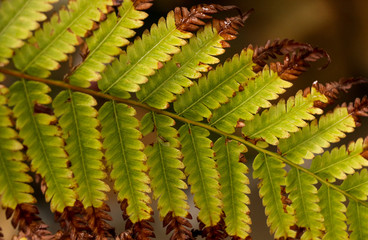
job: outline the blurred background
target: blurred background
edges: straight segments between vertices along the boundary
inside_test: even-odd
[[[230,43],[232,47],[222,56],[223,60],[239,52],[250,44],[254,45],[263,45],[269,40],[289,38],[301,42],[305,42],[324,49],[330,54],[332,61],[328,68],[318,72],[317,68],[323,65],[324,61],[316,63],[310,71],[302,75],[294,84],[293,89],[289,91],[289,95],[294,95],[298,89],[303,89],[309,86],[316,80],[323,83],[337,80],[342,77],[356,77],[361,76],[368,77],[368,1],[360,0],[315,0],[303,1],[281,0],[276,1],[256,0],[219,0],[205,1],[183,0],[156,0],[152,8],[146,11],[150,14],[143,29],[147,28],[161,17],[166,15],[169,11],[177,6],[184,6],[188,7],[201,3],[216,3],[224,5],[236,5],[244,11],[254,8],[255,10],[247,21],[244,28],[240,29],[238,38]],[[251,206],[250,204],[253,231],[251,235],[254,240],[269,240],[273,238],[268,231],[261,201],[258,196],[257,181],[253,181],[251,171],[248,175],[251,181]],[[353,101],[355,97],[362,97],[368,94],[368,84],[354,87],[349,93],[343,95],[340,102]],[[356,133],[346,138],[346,142],[361,137],[368,136],[368,122],[365,118],[362,127],[357,129]],[[53,220],[48,206],[40,198],[41,215],[46,223],[52,225]],[[5,222],[4,213],[0,212],[0,220],[3,231],[6,235],[4,239],[9,239],[13,232],[11,228],[3,229],[10,226],[9,221]],[[111,214],[116,221],[111,224],[119,231],[123,229],[120,210],[113,210]],[[156,221],[155,229],[164,231],[155,213]],[[168,239],[164,232],[156,233],[157,239]],[[250,167],[252,162],[252,155],[246,155]],[[118,208],[116,201],[111,201],[110,206]],[[193,212],[194,218],[197,210],[192,206]],[[51,226],[51,230],[55,230],[58,226]],[[235,11],[229,14],[236,14]]]

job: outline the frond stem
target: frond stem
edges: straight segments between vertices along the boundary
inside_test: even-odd
[[[368,202],[360,200],[354,196],[345,191],[341,189],[336,185],[329,182],[307,169],[299,165],[294,163],[278,154],[268,150],[262,148],[254,144],[243,139],[242,137],[227,133],[210,126],[207,124],[200,122],[193,121],[189,119],[179,116],[177,114],[170,112],[154,108],[146,104],[135,101],[136,100],[125,99],[113,96],[100,92],[68,84],[62,81],[41,78],[25,74],[18,71],[12,70],[6,68],[0,67],[0,72],[9,75],[30,80],[41,82],[51,85],[84,93],[95,96],[100,98],[112,100],[125,103],[129,105],[135,106],[149,110],[160,114],[165,115],[182,122],[202,127],[212,132],[225,137],[232,139],[241,143],[261,153],[263,153],[273,157],[313,177],[323,184],[339,192],[348,198],[357,202],[366,207],[368,207]]]

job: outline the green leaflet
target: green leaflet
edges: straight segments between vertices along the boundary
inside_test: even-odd
[[[347,209],[347,222],[349,225],[349,231],[353,231],[350,235],[350,239],[353,240],[368,239],[368,229],[365,223],[368,218],[368,208],[353,200],[350,200]],[[368,173],[367,169],[363,169],[360,173],[358,171],[353,175],[349,175],[344,181],[341,185],[341,189],[345,191],[354,196],[360,200],[367,200],[368,190]]]
[[[117,192],[119,201],[127,200],[128,204],[127,213],[133,223],[150,218],[152,209],[148,204],[150,203],[150,197],[146,194],[151,191],[149,185],[150,180],[146,174],[147,168],[145,161],[146,157],[142,151],[144,147],[143,143],[139,140],[142,134],[136,129],[139,125],[138,120],[134,117],[135,113],[134,109],[124,104],[119,104],[114,101],[108,101],[99,109],[99,120],[101,121],[102,129],[101,133],[104,138],[103,146],[106,150],[105,156],[108,164],[112,169],[110,176],[114,181],[114,187]]]
[[[188,185],[183,181],[185,177],[184,173],[180,170],[184,168],[183,164],[179,159],[182,155],[178,148],[180,144],[177,138],[178,133],[176,129],[172,127],[174,124],[174,120],[164,115],[160,115],[153,112],[150,112],[145,115],[141,121],[142,125],[142,130],[143,135],[146,135],[155,129],[158,138],[156,143],[152,146],[147,146],[144,151],[148,158],[147,160],[147,164],[149,168],[149,175],[151,179],[151,186],[153,190],[153,195],[155,199],[158,199],[158,208],[160,211],[160,217],[163,218],[170,212],[175,216],[185,217],[187,214],[187,210],[189,207],[186,201],[187,196],[182,189],[186,189]]]
[[[113,61],[111,66],[107,67],[106,71],[102,74],[102,78],[98,82],[99,89],[104,93],[108,93],[112,95],[127,98],[130,96],[128,92],[137,92],[140,88],[139,84],[147,82],[147,77],[154,74],[155,70],[159,68],[159,62],[165,62],[171,59],[170,54],[178,53],[180,51],[179,47],[184,45],[187,43],[184,39],[189,38],[193,35],[188,32],[184,32],[176,29],[174,14],[171,10],[167,16],[166,20],[163,18],[160,19],[157,25],[152,25],[150,31],[145,31],[141,38],[136,39],[133,44],[128,46],[126,53],[123,53],[118,60]]]
[[[301,240],[318,239],[322,236],[322,232],[324,229],[323,221],[325,220],[320,212],[321,210],[318,204],[319,200],[316,187],[314,185],[318,181],[312,176],[308,175],[296,168],[292,168],[288,173],[286,180],[286,190],[289,194],[289,197],[292,203],[291,205],[295,210],[296,214],[297,224],[300,227],[305,227],[306,229],[301,238]]]
[[[292,87],[291,83],[283,80],[274,72],[266,67],[264,70],[253,79],[248,81],[245,85],[243,91],[237,93],[235,97],[228,103],[223,105],[214,111],[209,123],[212,126],[214,126],[220,130],[228,133],[232,133],[235,131],[234,127],[235,127],[239,119],[248,120],[253,119],[253,115],[257,112],[259,108],[269,108],[271,104],[269,100],[277,99],[279,94],[283,93],[285,88]]]
[[[268,156],[262,153],[259,153],[253,163],[253,170],[254,168],[253,177],[255,178],[259,178],[261,181],[259,185],[259,194],[262,199],[262,202],[265,207],[265,212],[268,217],[267,220],[267,224],[270,228],[271,233],[274,233],[275,239],[283,237],[285,238],[289,237],[293,238],[297,233],[289,228],[296,223],[295,217],[292,215],[294,212],[293,208],[289,206],[286,207],[287,212],[284,211],[284,206],[281,200],[281,186],[285,186],[285,179],[286,171],[284,170],[285,164],[277,159]]]
[[[230,60],[225,62],[223,66],[219,66],[213,71],[209,72],[208,76],[200,78],[198,82],[191,87],[183,94],[177,97],[177,100],[174,104],[175,111],[180,115],[195,121],[201,121],[203,117],[210,118],[212,114],[211,110],[219,108],[224,103],[229,101],[229,97],[230,99],[238,89],[241,83],[245,83],[251,78],[255,76],[255,74],[251,68],[255,65],[252,61],[252,56],[253,52],[250,50],[243,50],[240,55],[236,55]]]
[[[48,77],[51,71],[58,69],[60,66],[59,62],[67,60],[67,54],[73,53],[75,50],[75,46],[80,43],[79,37],[83,37],[87,31],[92,29],[94,21],[99,21],[102,13],[100,12],[106,12],[106,5],[112,5],[111,0],[97,0],[93,1],[87,0],[77,0],[75,1],[70,1],[68,6],[69,12],[65,9],[60,10],[58,15],[53,15],[49,22],[44,22],[42,29],[37,30],[32,38],[21,48],[17,50],[13,59],[16,68],[31,75],[41,77]]]
[[[216,164],[213,158],[214,154],[213,150],[211,148],[211,140],[208,139],[209,133],[206,129],[201,128],[197,126],[192,126],[189,124],[185,124],[179,129],[180,139],[179,139],[182,145],[182,152],[184,157],[183,162],[185,166],[185,172],[188,177],[188,182],[191,186],[191,191],[194,196],[194,201],[196,205],[200,210],[198,217],[206,226],[214,226],[219,222],[222,211],[220,207],[222,204],[220,199],[219,182],[218,183],[219,174],[216,168]]]
[[[120,47],[127,45],[130,42],[126,39],[133,37],[136,33],[130,29],[140,28],[143,24],[142,20],[149,16],[144,12],[135,10],[132,0],[125,0],[119,8],[119,17],[113,12],[108,15],[106,20],[101,23],[98,30],[94,31],[92,36],[86,39],[86,41],[88,48],[88,55],[84,60],[72,74],[69,78],[71,84],[83,87],[90,87],[90,81],[96,81],[101,78],[100,73],[105,69],[106,65],[114,60],[114,56],[119,55],[121,51]]]
[[[76,191],[78,195],[78,199],[82,202],[85,208],[91,206],[96,207],[100,207],[107,198],[105,192],[109,191],[109,186],[102,181],[106,176],[102,162],[103,155],[101,151],[102,145],[99,140],[100,134],[95,128],[100,124],[96,118],[98,112],[92,107],[97,104],[95,99],[91,96],[86,94],[69,90],[66,90],[59,93],[53,102],[55,114],[59,119],[59,123],[63,131],[63,136],[66,142],[65,150],[68,152],[72,170],[77,184]]]
[[[345,211],[346,213],[346,206],[342,203],[346,200],[345,196],[335,190],[330,188],[323,184],[318,191],[318,196],[320,200],[319,205],[321,209],[321,213],[324,217],[325,233],[323,240],[344,240],[349,239],[348,235],[346,231],[347,229]]]
[[[318,122],[315,120],[308,125],[297,132],[292,134],[288,139],[280,139],[279,149],[286,158],[297,164],[301,164],[305,161],[302,159],[313,159],[314,154],[323,153],[323,148],[329,147],[331,142],[332,143],[338,142],[341,138],[345,137],[345,132],[353,132],[355,125],[355,121],[351,115],[350,115],[345,107],[338,107],[331,113],[321,116]]]
[[[180,94],[184,92],[184,87],[188,87],[194,83],[190,80],[201,77],[201,72],[207,72],[210,68],[209,64],[215,64],[219,62],[219,58],[213,57],[221,54],[225,51],[222,47],[221,42],[223,39],[211,25],[206,25],[204,29],[199,31],[195,37],[190,39],[189,44],[184,46],[181,52],[175,55],[172,60],[167,63],[152,76],[148,78],[148,82],[141,86],[141,90],[136,93],[141,102],[147,103],[151,106],[161,109],[167,108],[169,105],[168,103],[176,99],[176,94]]]
[[[359,169],[363,167],[368,165],[368,160],[364,158],[361,154],[363,151],[363,139],[359,138],[355,143],[350,143],[347,150],[345,144],[339,148],[335,148],[330,152],[326,152],[322,155],[318,155],[313,159],[312,164],[310,170],[314,173],[325,179],[328,179],[329,182],[334,182],[336,178],[339,179],[345,179],[347,174],[353,174],[355,171],[355,169]]]
[[[267,143],[275,145],[279,143],[278,138],[286,138],[290,136],[290,132],[300,131],[298,127],[303,127],[308,124],[303,120],[312,120],[315,118],[312,114],[322,114],[322,110],[313,106],[316,101],[326,102],[327,98],[312,87],[311,93],[304,97],[301,90],[297,93],[295,97],[290,97],[286,103],[282,98],[277,105],[273,105],[270,109],[264,111],[260,114],[255,115],[254,119],[250,121],[246,121],[245,125],[242,129],[243,134],[251,139],[260,138],[264,139]]]
[[[8,58],[12,57],[14,49],[20,48],[24,43],[23,41],[31,36],[31,31],[32,31],[40,27],[38,22],[45,21],[46,15],[42,13],[52,9],[51,3],[59,2],[56,0],[7,0],[1,2],[0,15],[1,16],[0,21],[0,66],[6,65],[9,61]]]
[[[60,132],[57,126],[53,125],[56,121],[55,116],[42,113],[34,113],[35,104],[49,104],[52,100],[46,93],[50,91],[48,86],[40,82],[27,81],[23,79],[16,82],[10,87],[10,94],[9,105],[14,106],[13,110],[14,114],[17,119],[16,126],[20,130],[19,135],[23,140],[23,144],[28,147],[27,154],[31,160],[32,171],[36,171],[45,179],[47,186],[46,197],[46,201],[51,201],[51,210],[62,212],[66,206],[73,206],[76,198],[74,191],[71,189],[75,183],[72,180],[72,173],[67,166],[67,157],[65,151],[63,150],[64,144],[60,136]]]
[[[7,102],[6,94],[8,93],[8,89],[4,86],[0,84],[0,163],[0,188],[1,204],[3,208],[10,208],[14,209],[18,204],[25,203],[33,203],[37,201],[31,194],[33,191],[32,187],[26,183],[32,182],[32,178],[27,173],[29,170],[28,166],[23,161],[24,157],[21,151],[23,149],[23,145],[19,142],[17,140],[18,135],[16,131],[12,129],[13,125],[10,118],[11,110],[6,106]]]
[[[244,239],[249,235],[251,220],[248,214],[250,209],[246,206],[250,204],[249,197],[245,194],[250,194],[250,190],[248,186],[249,180],[245,174],[249,171],[245,164],[238,161],[241,153],[247,150],[245,146],[233,141],[228,141],[223,137],[219,138],[214,145],[214,149],[216,153],[216,161],[220,175],[221,192],[223,197],[223,209],[225,216],[226,232],[231,236],[237,236]]]

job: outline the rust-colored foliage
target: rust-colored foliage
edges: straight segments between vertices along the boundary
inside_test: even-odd
[[[38,217],[39,212],[36,206],[29,204],[18,204],[15,210],[10,209],[6,209],[6,216],[8,219],[12,216],[11,222],[13,227],[16,228],[18,227],[19,231],[18,235],[12,239],[20,239],[24,237],[28,239],[37,240],[47,240],[55,238],[51,233],[51,232],[47,230],[48,226],[43,222],[39,216]]]
[[[192,217],[189,213],[186,218],[173,216],[171,212],[165,216],[165,217],[163,221],[163,227],[167,227],[166,230],[166,234],[170,234],[173,230],[173,233],[170,238],[170,240],[186,240],[193,239],[192,233],[189,229],[193,227],[192,226],[188,219],[192,219]]]
[[[362,97],[364,98],[356,98],[354,102],[349,103],[348,105],[344,103],[342,106],[347,106],[348,111],[354,118],[357,126],[360,126],[360,117],[368,117],[368,97],[366,96]]]
[[[220,240],[224,239],[229,236],[228,235],[225,230],[226,226],[223,217],[222,217],[220,221],[215,226],[207,227],[201,222],[200,221],[199,228],[201,232],[201,236],[207,240]]]
[[[105,239],[106,237],[110,237],[115,236],[115,231],[113,227],[109,225],[106,221],[111,221],[112,219],[110,215],[106,212],[110,212],[110,208],[106,203],[102,203],[104,204],[99,208],[90,207],[86,209],[86,213],[84,216],[86,219],[89,228],[91,229],[94,236],[94,239]]]

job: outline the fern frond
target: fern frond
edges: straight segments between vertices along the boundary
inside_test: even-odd
[[[134,223],[151,218],[151,209],[148,205],[150,199],[148,194],[151,190],[148,184],[150,181],[146,173],[147,169],[145,162],[146,157],[141,150],[145,147],[140,140],[142,134],[136,129],[138,126],[138,121],[134,117],[135,113],[134,109],[124,104],[118,104],[114,101],[108,101],[99,109],[99,120],[101,121],[102,129],[101,133],[104,138],[103,144],[106,151],[105,155],[108,165],[113,169],[110,175],[114,182],[114,187],[117,192],[119,201],[127,200],[128,206],[126,210],[130,220]]]
[[[321,209],[321,213],[324,217],[325,233],[323,240],[344,240],[349,239],[347,231],[347,226],[345,222],[346,220],[345,211],[346,213],[346,206],[342,203],[346,200],[345,196],[333,189],[323,184],[318,191],[318,196],[320,200],[319,205]]]
[[[181,169],[185,168],[180,159],[182,155],[178,148],[180,144],[177,138],[178,133],[176,129],[172,127],[174,124],[174,120],[167,116],[157,114],[153,112],[150,112],[145,115],[141,121],[142,126],[141,131],[143,135],[146,135],[155,129],[157,133],[157,142],[150,146],[146,147],[144,151],[148,158],[147,160],[147,164],[149,168],[149,175],[151,179],[151,186],[153,190],[153,195],[155,199],[158,199],[158,209],[160,209],[160,217],[163,218],[172,211],[174,216],[181,217],[185,217],[187,214],[187,210],[189,207],[186,201],[186,194],[182,191],[188,187],[184,181],[185,176]]]
[[[147,83],[147,76],[151,76],[159,66],[159,62],[165,62],[171,59],[171,54],[177,53],[180,51],[179,47],[184,45],[187,43],[184,39],[189,38],[193,35],[188,32],[183,32],[178,30],[175,24],[174,12],[170,12],[167,16],[166,20],[163,18],[160,19],[157,25],[153,24],[149,32],[144,32],[142,37],[135,40],[133,45],[128,46],[127,51],[120,56],[119,60],[114,61],[111,66],[107,67],[106,71],[102,74],[102,78],[98,81],[98,85],[102,92],[111,94],[117,96],[128,98],[129,96],[129,92],[136,92],[140,89],[139,84]]]
[[[10,118],[11,110],[6,105],[8,100],[6,96],[8,93],[8,89],[4,86],[0,84],[0,133],[1,131],[0,140],[0,188],[1,204],[3,208],[10,208],[15,209],[18,204],[25,203],[33,203],[37,201],[31,194],[33,191],[32,187],[28,184],[32,179],[27,173],[29,170],[28,166],[23,162],[24,157],[21,151],[23,149],[23,145],[19,142],[17,140],[18,135],[16,131],[12,129],[13,125]],[[0,83],[2,80],[0,75],[0,77]]]
[[[13,59],[16,68],[23,72],[26,72],[33,76],[48,77],[51,71],[58,69],[60,66],[59,62],[67,60],[67,54],[73,53],[75,50],[75,46],[81,43],[79,38],[84,36],[88,30],[91,30],[95,21],[99,21],[102,13],[99,11],[106,12],[107,5],[112,5],[111,0],[99,0],[93,1],[85,0],[69,1],[68,10],[62,8],[58,14],[53,15],[49,22],[44,22],[42,29],[37,30],[32,38],[21,49],[17,50]]]
[[[86,39],[87,50],[87,56],[79,66],[72,73],[69,79],[71,84],[83,87],[90,87],[90,81],[96,81],[101,78],[100,74],[105,68],[108,63],[112,62],[115,56],[121,53],[120,47],[127,45],[130,42],[126,39],[132,37],[136,34],[132,29],[140,28],[143,24],[143,20],[149,15],[144,12],[135,10],[135,1],[127,0],[122,3],[122,4],[118,9],[118,17],[114,11],[108,15],[106,20],[100,24],[99,29],[94,32],[92,36]]]
[[[171,102],[177,97],[173,94],[180,94],[185,91],[183,87],[188,87],[193,84],[191,80],[201,77],[201,72],[207,72],[210,68],[209,64],[214,64],[219,62],[219,58],[213,57],[224,53],[221,43],[224,39],[218,34],[217,30],[209,25],[207,25],[203,30],[198,32],[195,38],[191,38],[189,44],[184,46],[181,52],[173,56],[173,59],[163,66],[163,68],[159,69],[156,74],[150,77],[148,82],[141,86],[141,90],[137,92],[137,96],[141,101],[159,109],[163,109],[169,107],[168,102]]]
[[[345,133],[353,131],[355,126],[355,120],[348,112],[346,107],[337,107],[332,113],[328,113],[320,118],[318,122],[315,120],[305,127],[301,129],[301,131],[294,133],[287,139],[280,139],[279,149],[286,158],[297,164],[301,164],[305,161],[302,159],[312,159],[315,154],[322,153],[324,148],[330,147],[330,143],[338,142],[341,138],[345,137]]]
[[[223,205],[223,209],[225,216],[226,232],[231,236],[236,236],[244,239],[249,235],[251,220],[249,216],[249,210],[248,206],[250,203],[248,196],[246,194],[250,194],[250,190],[248,186],[249,180],[245,174],[249,171],[245,164],[239,162],[240,154],[247,150],[245,146],[233,141],[229,141],[222,137],[216,141],[214,148],[216,155],[216,161],[220,175],[220,181]]]
[[[312,120],[315,118],[313,114],[321,114],[322,110],[314,106],[315,101],[326,102],[327,98],[312,87],[311,93],[304,97],[302,91],[298,92],[295,97],[290,97],[286,103],[284,99],[280,100],[278,104],[273,106],[268,110],[263,111],[262,114],[257,114],[253,120],[244,122],[245,126],[241,129],[245,136],[252,139],[257,138],[261,138],[267,142],[274,145],[278,144],[278,138],[286,138],[290,136],[289,132],[295,132],[299,130],[299,127],[303,127],[308,124],[303,120]]]
[[[294,211],[291,206],[286,206],[286,211],[285,211],[281,196],[281,187],[286,185],[285,180],[286,171],[284,170],[285,164],[279,160],[268,156],[265,154],[261,153],[258,154],[253,163],[253,170],[254,168],[253,177],[255,178],[259,178],[261,181],[259,185],[259,194],[262,199],[262,202],[265,207],[265,213],[268,217],[267,220],[267,224],[270,228],[271,233],[274,233],[274,238],[289,237],[295,237],[296,232],[289,228],[297,222],[293,215]]]
[[[220,104],[227,102],[239,88],[240,84],[246,82],[251,78],[255,76],[255,74],[252,70],[253,65],[252,58],[252,50],[247,51],[242,51],[240,55],[235,55],[230,61],[226,61],[223,66],[219,66],[213,71],[209,72],[208,76],[200,78],[198,82],[191,87],[183,94],[179,96],[174,104],[174,108],[177,114],[196,121],[201,121],[203,117],[210,118],[212,114],[211,110],[221,107]]]
[[[6,0],[1,2],[0,13],[1,18],[0,19],[0,66],[8,65],[9,59],[13,54],[13,50],[21,47],[24,43],[23,41],[31,36],[31,32],[39,27],[39,22],[46,20],[46,15],[42,12],[46,12],[52,9],[52,3],[59,1],[57,0]]]
[[[109,186],[102,181],[106,176],[102,162],[103,155],[101,151],[102,145],[99,139],[101,134],[95,129],[99,124],[96,118],[98,112],[92,107],[97,104],[95,99],[92,96],[77,92],[73,92],[70,90],[66,90],[59,93],[53,102],[55,114],[59,119],[59,123],[62,129],[64,138],[66,142],[65,148],[69,155],[69,159],[71,163],[71,169],[78,185],[76,191],[78,195],[78,199],[82,202],[85,208],[92,206],[98,208],[103,204],[103,200],[107,199],[105,192],[109,191]]]
[[[265,108],[269,108],[271,104],[269,100],[277,99],[279,94],[283,93],[285,88],[292,87],[291,83],[283,80],[274,72],[266,67],[263,71],[256,76],[254,80],[249,80],[244,87],[243,91],[237,93],[235,97],[228,103],[215,110],[209,124],[227,133],[232,133],[235,131],[234,127],[235,127],[239,119],[248,120],[253,119],[254,115],[260,107]]]
[[[191,191],[194,196],[194,201],[196,205],[200,210],[198,217],[206,226],[213,226],[217,224],[220,219],[220,216],[222,212],[220,207],[221,205],[219,186],[219,174],[215,167],[215,162],[213,158],[214,153],[211,147],[212,142],[208,139],[209,133],[206,129],[201,128],[197,126],[192,126],[189,124],[185,124],[179,129],[180,141],[182,145],[182,152],[184,157],[183,162],[185,166],[185,172],[188,177],[188,182],[191,186]]]
[[[313,239],[320,239],[324,227],[323,223],[324,219],[320,212],[321,210],[318,204],[319,200],[316,187],[314,185],[318,181],[312,176],[308,175],[296,168],[292,168],[288,173],[286,180],[286,191],[289,193],[289,197],[292,203],[291,206],[295,209],[297,222],[297,226],[307,228],[300,239],[306,240]]]
[[[329,182],[334,182],[336,178],[339,179],[345,179],[347,174],[353,174],[355,171],[355,169],[359,169],[364,166],[368,166],[368,160],[362,156],[364,150],[367,148],[366,144],[367,143],[363,144],[363,139],[359,138],[355,143],[350,143],[347,150],[345,144],[339,148],[335,148],[330,152],[326,152],[322,155],[318,155],[313,159],[310,170],[314,173],[325,179],[328,179]]]
[[[368,229],[366,226],[366,219],[368,219],[368,208],[353,200],[350,200],[347,209],[347,222],[349,225],[349,231],[353,231],[350,235],[350,239],[354,240],[367,239],[368,237]],[[368,190],[368,173],[367,169],[363,169],[360,173],[357,172],[353,175],[349,175],[346,180],[345,179],[340,188],[346,191],[360,200],[367,200]]]
[[[51,209],[62,212],[66,206],[73,206],[76,198],[74,191],[71,189],[75,183],[72,180],[72,173],[67,166],[67,157],[65,151],[63,150],[64,144],[60,136],[60,132],[57,126],[53,125],[57,120],[55,116],[42,113],[35,113],[34,108],[36,104],[49,104],[52,100],[46,93],[50,91],[49,87],[45,84],[31,81],[27,81],[23,79],[14,83],[10,88],[10,94],[9,105],[14,106],[13,111],[16,118],[16,126],[19,130],[19,135],[23,140],[23,144],[28,148],[26,153],[31,160],[32,171],[36,171],[45,179],[47,186],[46,197],[46,201],[50,201]]]

